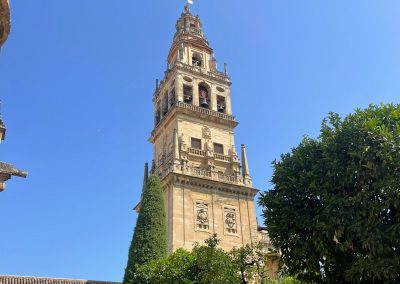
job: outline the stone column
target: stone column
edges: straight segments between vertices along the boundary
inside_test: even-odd
[[[199,83],[197,79],[194,79],[193,82],[193,105],[199,106],[199,87],[198,85]]]

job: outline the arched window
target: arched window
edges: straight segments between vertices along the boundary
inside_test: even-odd
[[[175,87],[174,85],[170,91],[169,96],[169,107],[171,107],[175,104],[176,100],[175,95]]]
[[[166,91],[162,100],[162,114],[163,116],[167,114],[166,113],[168,112],[168,92]]]
[[[201,84],[199,86],[199,105],[204,108],[209,108],[210,104],[210,95],[208,89],[205,85]]]
[[[192,65],[196,67],[202,67],[202,59],[201,55],[197,53],[193,53],[192,58]]]
[[[223,96],[217,96],[217,111],[223,113],[225,113],[226,109],[226,104],[225,97]]]
[[[183,99],[185,103],[191,104],[192,102],[193,94],[192,87],[187,85],[183,85]]]
[[[161,119],[161,110],[160,103],[157,103],[155,117],[155,125],[157,126],[159,123]]]

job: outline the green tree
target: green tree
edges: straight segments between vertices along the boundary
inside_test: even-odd
[[[193,254],[183,249],[179,249],[170,255],[157,260],[151,261],[139,266],[136,271],[135,275],[135,279],[136,283],[163,284],[185,284],[194,283],[194,274],[195,260]]]
[[[326,283],[400,283],[400,114],[400,105],[372,105],[363,110],[357,110],[343,119],[332,113],[323,121],[319,139],[304,138],[302,142],[288,154],[282,155],[280,161],[273,161],[274,171],[272,181],[274,189],[262,194],[258,203],[264,207],[263,214],[273,245],[280,250],[289,275],[298,275],[299,279],[309,282]]]
[[[239,272],[241,284],[252,283],[262,284],[267,283],[275,283],[269,278],[268,273],[269,268],[266,264],[271,257],[271,253],[263,244],[257,243],[259,244],[247,244],[243,247],[235,248],[230,251],[230,255],[236,265]]]
[[[242,248],[234,249],[229,252],[224,251],[218,247],[219,239],[214,235],[205,241],[205,245],[196,244],[190,253],[182,248],[169,255],[159,259],[148,262],[138,266],[135,273],[134,283],[157,284],[241,284],[245,283],[264,284],[299,284],[302,282],[290,277],[286,278],[282,277],[279,281],[273,281],[268,278],[266,274],[268,268],[263,266],[263,261],[267,256],[260,246],[253,246],[247,245]]]
[[[163,196],[161,182],[158,176],[154,175],[151,175],[144,189],[139,213],[128,256],[127,266],[125,272],[123,283],[141,283],[134,280],[135,278],[135,273],[138,265],[166,256],[167,252],[167,233],[166,216]]]
[[[229,253],[225,252],[217,246],[219,242],[215,235],[208,239],[205,245],[196,244],[191,252],[179,249],[170,255],[166,257],[146,263],[138,267],[135,276],[136,283],[163,284],[186,284],[190,283],[207,284],[223,284],[240,283],[240,279],[237,268]]]
[[[216,233],[214,235],[205,241],[206,245],[197,245],[193,248],[192,253],[195,259],[195,265],[193,269],[194,283],[205,284],[217,284],[240,283],[240,277],[236,265],[228,253],[218,247],[220,240],[218,239]]]

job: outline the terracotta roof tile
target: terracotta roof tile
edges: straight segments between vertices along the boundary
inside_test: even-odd
[[[119,282],[99,281],[90,280],[72,279],[51,278],[41,277],[14,276],[12,275],[0,275],[0,284],[120,284]]]

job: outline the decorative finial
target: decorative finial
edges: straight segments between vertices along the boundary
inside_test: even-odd
[[[242,159],[242,174],[245,179],[247,178],[248,179],[250,178],[250,174],[248,164],[247,158],[246,149],[244,144],[241,145]]]
[[[190,13],[190,5],[193,5],[193,1],[191,0],[187,0],[187,2],[185,6],[185,13],[188,13],[186,14]]]

